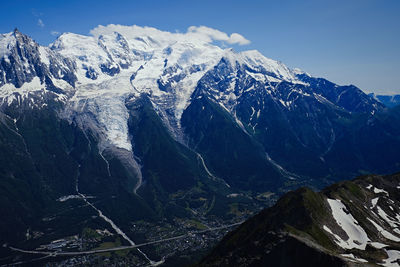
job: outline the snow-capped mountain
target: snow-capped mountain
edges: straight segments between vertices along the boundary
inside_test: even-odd
[[[73,87],[74,95],[67,100],[73,109],[79,109],[83,101],[87,106],[98,105],[98,111],[95,115],[103,123],[108,141],[118,147],[131,150],[126,127],[127,112],[124,108],[124,102],[128,95],[148,94],[155,105],[175,130],[179,130],[181,114],[188,105],[199,80],[223,59],[228,61],[233,66],[247,66],[259,72],[259,78],[264,82],[277,82],[282,80],[297,82],[295,73],[282,64],[266,58],[256,51],[248,51],[241,53],[236,53],[230,49],[223,49],[206,41],[196,38],[196,33],[178,34],[164,32],[151,28],[112,26],[99,27],[92,31],[93,36],[86,36],[69,33],[63,34],[49,47],[41,47],[28,37],[17,31],[2,36],[1,43],[3,49],[1,53],[3,78],[1,82],[2,87],[2,99],[11,102],[14,93],[24,96],[31,91],[58,88],[63,95]],[[231,92],[225,92],[225,99],[229,98]],[[106,111],[112,105],[114,112]]]
[[[299,70],[290,69],[280,62],[266,58],[257,51],[246,51],[237,53],[230,49],[222,49],[198,33],[199,28],[193,27],[186,34],[165,32],[147,27],[110,25],[98,27],[91,32],[91,37],[69,33],[62,34],[50,47],[41,47],[28,37],[17,31],[2,36],[0,56],[2,61],[1,97],[3,102],[11,103],[14,99],[45,89],[55,92],[65,101],[68,116],[78,117],[89,113],[94,116],[103,132],[104,146],[109,144],[128,150],[132,150],[127,129],[128,113],[125,106],[125,100],[132,95],[137,97],[142,94],[149,96],[154,107],[177,139],[182,139],[181,116],[190,103],[195,90],[200,88],[236,118],[238,108],[249,93],[267,93],[275,105],[279,105],[281,109],[292,110],[297,108],[296,102],[299,98],[334,105],[349,111],[362,111],[375,112],[383,108],[379,103],[367,97],[355,87],[343,88],[324,80],[314,78]],[[261,108],[247,107],[252,114],[251,120],[245,123],[254,130],[258,123],[254,121],[254,114],[260,115]],[[237,123],[243,123],[244,113]]]
[[[191,97],[200,79],[223,59],[228,60],[234,68],[238,63],[241,67],[245,65],[264,73],[259,76],[266,81],[297,81],[294,73],[282,64],[266,58],[255,51],[236,53],[229,49],[224,49],[197,38],[194,31],[187,34],[177,34],[160,31],[152,28],[111,26],[99,27],[92,31],[93,36],[83,36],[72,34],[63,34],[50,46],[52,50],[71,60],[76,62],[78,83],[76,88],[77,92],[73,98],[73,102],[83,99],[101,99],[95,103],[103,106],[104,94],[113,99],[120,98],[119,105],[123,107],[127,95],[132,94],[138,96],[142,94],[148,94],[158,111],[175,133],[179,135],[180,127],[180,120],[183,112],[190,103]],[[108,134],[107,139],[114,145],[129,149],[129,143],[126,128],[126,117],[120,120],[123,110],[119,110],[118,114],[96,114],[102,119],[109,121],[119,121],[119,126],[105,125]],[[119,133],[113,133],[111,128],[117,128],[122,129]],[[230,97],[230,92],[224,92],[224,98]],[[116,109],[117,103],[109,103]],[[116,134],[120,134],[122,138],[114,138]]]
[[[0,36],[0,189],[4,197],[0,199],[0,209],[5,219],[0,222],[0,242],[28,242],[25,237],[26,229],[35,228],[45,236],[62,237],[66,230],[72,236],[81,230],[74,220],[79,219],[90,224],[90,215],[77,212],[68,217],[58,215],[60,209],[72,210],[69,205],[80,207],[79,201],[89,196],[97,201],[101,215],[118,221],[118,229],[134,235],[130,226],[134,220],[156,220],[213,216],[220,218],[232,218],[255,210],[261,194],[281,193],[305,184],[316,187],[367,172],[386,173],[398,170],[400,163],[400,114],[398,109],[389,109],[354,86],[340,86],[321,78],[316,78],[298,69],[292,69],[253,50],[238,52],[217,43],[247,43],[238,33],[230,35],[204,27],[190,27],[186,33],[171,33],[148,27],[109,25],[96,27],[89,36],[70,33],[63,34],[47,47],[42,46],[17,30]],[[231,213],[234,206],[244,211]],[[65,224],[77,226],[66,229]],[[53,234],[52,229],[61,229]]]
[[[101,154],[106,149],[116,148],[131,152],[134,141],[128,128],[129,112],[125,103],[145,95],[169,132],[179,142],[194,149],[193,137],[187,131],[191,126],[187,119],[183,128],[182,117],[194,100],[203,97],[215,103],[232,117],[237,126],[264,146],[265,159],[281,173],[295,172],[302,176],[313,176],[296,165],[298,153],[303,154],[306,160],[326,169],[326,159],[344,132],[340,120],[352,117],[352,113],[367,113],[374,120],[374,113],[384,110],[383,105],[354,86],[340,86],[320,78],[315,78],[298,69],[291,69],[280,62],[265,57],[257,51],[236,52],[229,48],[222,48],[214,43],[212,37],[204,34],[204,27],[192,27],[185,33],[171,33],[148,27],[110,25],[96,27],[89,36],[67,33],[61,35],[48,47],[43,47],[18,31],[1,35],[0,42],[1,74],[0,95],[4,110],[11,106],[17,107],[30,100],[29,106],[41,107],[48,104],[34,99],[33,95],[48,95],[61,103],[62,107],[57,112],[60,117],[75,123],[84,130],[96,133]],[[290,147],[287,152],[279,147]]]

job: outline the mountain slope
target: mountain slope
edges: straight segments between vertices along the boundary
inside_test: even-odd
[[[373,175],[360,177],[352,181],[348,181],[335,184],[317,193],[305,188],[301,188],[285,195],[272,207],[266,209],[243,224],[236,230],[227,235],[199,265],[202,266],[332,266],[376,264],[387,266],[397,266],[400,260],[400,212],[399,208],[400,194],[400,174],[395,174],[388,176],[379,176]]]

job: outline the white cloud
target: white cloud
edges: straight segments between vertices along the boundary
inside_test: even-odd
[[[237,33],[233,33],[230,35],[230,39],[227,41],[230,43],[236,43],[240,45],[245,45],[250,44],[250,41],[245,38],[241,35]]]
[[[60,32],[56,31],[51,31],[51,35],[55,36],[59,36],[60,34]]]
[[[45,25],[41,19],[39,17],[37,24],[39,26],[43,28]]]
[[[221,41],[230,44],[246,45],[251,42],[241,35],[242,34],[236,33],[228,34],[219,30],[204,26],[192,26],[188,28],[186,33],[182,33],[178,31],[173,32],[163,31],[150,27],[143,27],[135,25],[129,26],[111,24],[106,26],[102,26],[100,25],[90,31],[91,35],[98,36],[102,34],[111,34],[114,32],[119,32],[125,36],[129,36],[133,38],[143,36],[150,36],[154,39],[164,42],[174,42],[178,40],[183,40],[192,42],[196,41],[204,43],[211,43],[214,41]]]
[[[219,41],[224,41],[230,44],[234,44],[245,45],[250,44],[250,41],[238,33],[233,33],[230,35],[224,32],[209,27],[203,26],[192,26],[188,28],[188,33],[192,33],[198,35],[203,36],[203,39],[206,40],[208,39],[210,42],[214,40]]]

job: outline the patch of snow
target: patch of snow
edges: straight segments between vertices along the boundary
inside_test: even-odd
[[[324,230],[334,236],[336,240],[335,241],[340,247],[344,247],[347,246],[347,242],[345,241],[339,236],[332,232],[332,230],[330,230],[325,224],[323,227]]]
[[[386,191],[385,190],[374,187],[373,191],[374,191],[375,194],[383,193],[387,195],[385,196],[389,196],[389,193]]]
[[[385,259],[383,264],[381,264],[379,265],[390,267],[400,266],[398,263],[398,262],[400,259],[400,251],[394,250],[385,250],[386,254],[387,252],[388,257],[389,258]]]
[[[50,65],[50,61],[48,56],[48,52],[46,50],[47,48],[40,46],[39,47],[40,59],[42,63],[46,64],[48,66]]]
[[[377,208],[378,212],[378,215],[383,219],[393,228],[394,228],[398,227],[400,223],[399,223],[395,221],[388,215],[386,213],[382,208],[378,206]]]
[[[0,99],[3,99],[3,103],[6,99],[10,105],[15,98],[16,100],[15,93],[19,94],[22,98],[26,98],[31,92],[40,91],[45,89],[45,84],[42,84],[39,78],[40,77],[34,77],[31,82],[28,83],[24,83],[20,88],[16,88],[13,84],[9,83],[5,84],[4,85],[0,87]]]
[[[396,242],[400,242],[400,238],[394,235],[387,231],[379,225],[374,221],[369,218],[367,218],[375,227],[386,239],[391,240]]]
[[[387,247],[388,245],[378,242],[370,242],[369,244],[374,247],[378,249],[380,249],[384,247]]]
[[[377,198],[373,198],[371,201],[372,207],[373,209],[376,205],[379,199],[379,197],[375,197]]]
[[[79,195],[66,195],[68,196],[63,196],[57,199],[58,202],[64,202],[71,199],[79,199],[82,197]]]
[[[338,225],[341,227],[348,237],[348,239],[343,243],[341,242],[337,242],[341,247],[349,249],[355,248],[364,250],[367,243],[370,239],[368,237],[365,231],[359,224],[352,215],[352,214],[348,212],[344,204],[340,200],[332,199],[327,199],[332,211],[332,215]]]
[[[358,262],[367,263],[368,261],[364,259],[356,257],[351,253],[349,254],[339,254],[342,256],[348,258],[353,259]]]

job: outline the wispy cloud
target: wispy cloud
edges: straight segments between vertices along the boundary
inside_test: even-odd
[[[42,20],[42,19],[39,18],[37,24],[39,27],[43,28],[45,25]]]
[[[60,32],[56,31],[51,31],[51,33],[50,31],[51,35],[55,36],[59,36],[60,34]]]
[[[36,17],[40,17],[43,16],[43,13],[38,11],[39,10],[37,10],[33,8],[32,10],[31,8],[31,11],[32,15]]]
[[[42,19],[41,18],[43,15],[43,13],[38,11],[39,10],[33,9],[31,9],[31,13],[36,19],[37,17],[37,25],[42,28],[46,26],[45,25]]]

